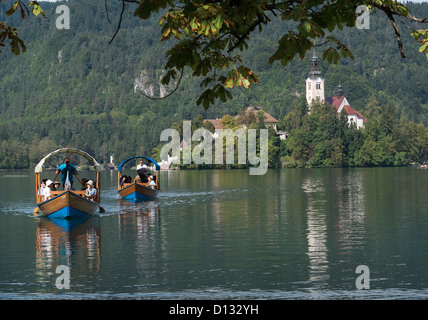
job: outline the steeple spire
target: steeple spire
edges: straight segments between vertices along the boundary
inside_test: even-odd
[[[321,77],[321,72],[319,66],[319,60],[316,53],[316,49],[314,47],[313,51],[313,55],[311,59],[311,66],[309,74],[309,78],[316,78]]]
[[[343,96],[344,96],[344,92],[340,83],[339,84],[336,96],[338,97],[336,98],[339,98]]]

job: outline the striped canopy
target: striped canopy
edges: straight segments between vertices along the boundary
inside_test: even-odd
[[[160,167],[158,163],[154,160],[150,158],[141,156],[136,156],[129,158],[123,161],[118,167],[118,169],[119,173],[122,169],[122,166],[127,162],[134,159],[140,158],[145,159],[151,162],[155,165],[156,171],[159,171],[160,169]]]
[[[72,148],[63,148],[52,152],[46,156],[36,165],[35,169],[35,173],[39,173],[43,171],[43,166],[46,160],[52,156],[62,153],[74,153],[78,154],[86,159],[92,163],[96,171],[100,171],[100,166],[98,162],[91,156],[87,153],[81,150]]]

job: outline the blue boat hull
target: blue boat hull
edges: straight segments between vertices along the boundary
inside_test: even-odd
[[[132,184],[119,190],[119,194],[124,200],[136,202],[139,201],[149,201],[154,199],[157,198],[158,192],[159,191],[145,186],[138,183],[134,183]]]

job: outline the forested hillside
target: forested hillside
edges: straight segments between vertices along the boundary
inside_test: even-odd
[[[259,84],[249,90],[233,89],[234,100],[223,104],[218,103],[207,110],[195,103],[201,91],[198,80],[185,71],[179,87],[171,96],[160,100],[152,100],[141,94],[141,90],[158,98],[174,88],[159,88],[159,80],[165,60],[165,53],[170,44],[160,43],[159,16],[146,21],[132,17],[132,6],[124,16],[120,31],[110,45],[118,23],[120,5],[108,0],[108,17],[103,1],[77,0],[65,2],[70,9],[70,30],[58,30],[55,26],[55,9],[58,3],[41,3],[49,19],[33,16],[23,22],[17,13],[7,18],[5,12],[13,2],[4,0],[0,5],[0,21],[13,21],[27,47],[27,53],[14,56],[7,47],[1,48],[0,63],[0,168],[31,168],[47,153],[57,148],[70,146],[82,149],[93,155],[101,163],[106,163],[113,153],[117,162],[133,155],[150,155],[158,145],[161,132],[175,123],[201,115],[205,118],[221,117],[225,114],[235,115],[250,105],[258,105],[282,122],[285,116],[295,109],[305,92],[305,82],[309,69],[310,55],[303,60],[296,60],[284,67],[277,63],[268,65],[268,59],[274,52],[278,40],[285,30],[294,26],[283,23],[268,25],[261,34],[255,34],[250,43],[250,50],[242,56],[259,76]],[[346,29],[338,32],[338,36],[354,54],[355,60],[345,59],[335,66],[322,61],[321,69],[326,82],[326,96],[332,95],[340,82],[349,102],[364,115],[367,107],[394,107],[396,120],[404,119],[428,125],[428,69],[425,55],[418,53],[418,45],[405,27],[401,27],[407,59],[401,60],[393,30],[381,14],[370,16],[370,29]],[[413,13],[428,18],[428,4],[408,4]]]

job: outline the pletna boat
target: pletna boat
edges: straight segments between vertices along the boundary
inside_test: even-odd
[[[157,198],[160,187],[159,175],[160,167],[156,161],[150,158],[141,156],[134,156],[123,161],[118,167],[118,192],[122,199],[134,202],[141,201],[148,201]],[[138,169],[135,178],[129,177],[131,176],[122,175],[122,170],[125,163],[135,159],[144,159],[148,161],[150,166]],[[155,176],[151,175],[150,171],[151,166],[153,171],[157,172]],[[146,177],[150,176],[154,177],[152,182]]]
[[[96,214],[97,210],[103,211],[100,205],[100,165],[94,158],[82,150],[71,148],[63,148],[52,152],[43,158],[35,167],[36,189],[36,197],[37,207],[33,212],[51,218],[61,218],[70,219],[74,217],[77,218],[81,218],[87,216],[92,216]],[[85,198],[85,190],[73,190],[68,187],[64,190],[60,191],[50,191],[50,195],[46,200],[46,196],[41,191],[41,174],[46,160],[51,157],[61,153],[73,153],[81,156],[91,162],[96,172],[96,178],[93,186],[96,190],[96,196],[91,200]],[[78,178],[77,179],[80,183],[82,181]]]

